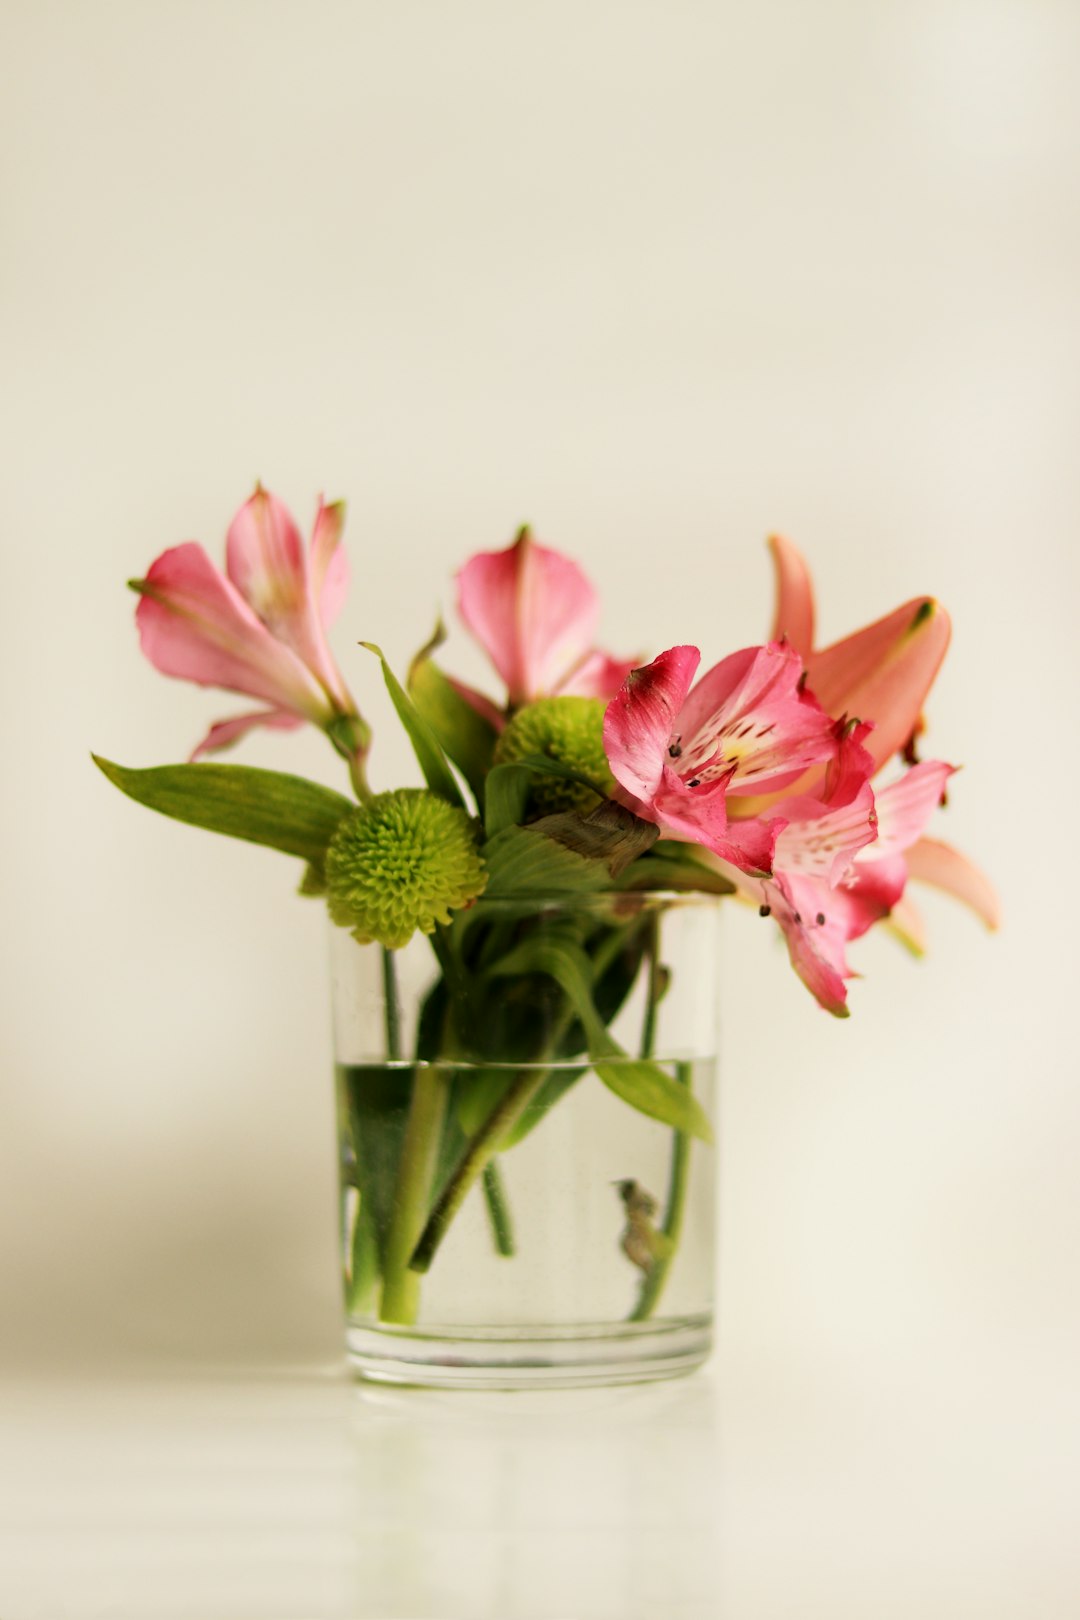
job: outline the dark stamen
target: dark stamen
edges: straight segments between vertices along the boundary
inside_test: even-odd
[[[692,789],[701,786],[701,778],[693,778],[688,782],[688,786]]]
[[[767,904],[763,904],[759,906],[759,916],[764,918],[771,915],[771,907]]]
[[[816,917],[817,926],[824,926],[826,920],[824,912],[819,912]]]

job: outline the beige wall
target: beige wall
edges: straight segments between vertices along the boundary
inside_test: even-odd
[[[870,941],[846,1026],[819,1014],[754,918],[730,919],[726,1033],[724,1298],[730,1356],[945,1359],[984,1378],[1068,1377],[1080,1319],[1074,1271],[1078,1214],[1072,825],[1078,800],[1076,606],[1080,10],[1045,0],[735,5],[117,4],[7,4],[0,21],[4,590],[0,596],[4,734],[0,1195],[1,1360],[332,1359],[338,1348],[324,938],[317,907],[295,899],[287,861],[176,827],[129,806],[91,770],[90,747],[133,765],[179,758],[231,702],[162,680],[139,659],[124,582],[168,544],[199,536],[214,550],[257,475],[307,515],[318,490],[349,497],[354,589],[335,641],[351,681],[379,724],[376,778],[388,785],[408,766],[357,638],[378,637],[399,665],[424,635],[462,557],[504,542],[522,519],[582,560],[604,590],[607,639],[630,650],[695,639],[713,658],[766,632],[771,591],[762,537],[783,528],[812,556],[827,636],[930,589],[954,611],[956,642],[931,710],[933,750],[966,766],[953,791],[947,831],[996,875],[1009,925],[997,940],[945,903],[929,906],[934,954],[923,966]],[[246,760],[337,777],[317,737],[254,742]]]

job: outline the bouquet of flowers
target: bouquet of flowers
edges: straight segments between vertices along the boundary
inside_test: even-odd
[[[947,889],[994,926],[997,906],[987,880],[952,847],[927,835],[955,767],[917,754],[926,696],[947,649],[950,620],[936,601],[921,597],[824,649],[815,648],[812,586],[803,558],[786,539],[770,540],[777,593],[770,639],[707,661],[694,645],[671,646],[644,664],[597,648],[598,596],[577,564],[522,530],[507,549],[473,555],[456,574],[459,619],[488,655],[502,687],[495,697],[472,689],[443,668],[441,623],[400,681],[374,643],[360,642],[380,670],[426,785],[372,788],[372,734],[330,650],[327,633],[347,594],[342,505],[319,505],[307,546],[284,503],[259,486],[229,525],[223,573],[195,542],[167,549],[133,585],[142,650],[162,674],[246,694],[262,706],[214,724],[186,763],[138,771],[97,759],[107,777],[132,799],[184,822],[270,846],[304,862],[301,894],[324,898],[331,918],[381,963],[384,1074],[405,1075],[398,1107],[381,1111],[377,1064],[345,1077],[343,1171],[347,1199],[346,1272],[350,1308],[394,1324],[416,1320],[419,1281],[473,1186],[481,1186],[500,1253],[514,1246],[500,1163],[590,1073],[622,1102],[670,1132],[674,1151],[668,1209],[658,1225],[656,1200],[633,1180],[622,1181],[623,1249],[640,1274],[636,1321],[653,1312],[674,1254],[679,1218],[678,1155],[711,1130],[688,1067],[655,1051],[657,1013],[673,983],[659,943],[652,896],[725,895],[780,930],[794,970],[824,1010],[847,1016],[848,945],[880,922],[917,953],[924,940],[908,879]],[[282,729],[319,726],[344,764],[352,796],[291,775],[207,761],[258,726]],[[415,1028],[406,1029],[395,977],[400,954],[416,939],[431,955]],[[641,1002],[641,1040],[628,1052],[611,1029],[632,997]]]

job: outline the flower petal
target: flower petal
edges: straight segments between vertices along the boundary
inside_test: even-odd
[[[484,719],[489,722],[496,732],[501,733],[505,728],[507,721],[506,713],[483,693],[451,676],[447,676],[447,680],[457,694],[461,697]]]
[[[875,923],[889,916],[904,894],[908,876],[907,866],[903,854],[896,853],[872,862],[864,859],[865,852],[860,852],[849,878],[841,889],[848,903],[848,939],[860,937]]]
[[[327,645],[312,579],[298,529],[284,503],[260,486],[241,508],[229,528],[226,546],[226,567],[229,578],[273,635],[296,653],[331,696],[337,709],[352,713],[354,706]],[[319,542],[319,590],[324,589],[330,572],[336,519],[331,517]],[[331,599],[341,591],[337,578],[331,585]]]
[[[656,821],[669,836],[696,843],[748,875],[759,877],[771,872],[777,839],[785,824],[781,816],[770,820],[752,819],[730,823],[726,813],[726,783],[720,778],[693,790],[669,766],[665,766],[662,784],[648,806],[637,812]]]
[[[984,873],[964,855],[946,843],[921,837],[906,853],[909,876],[949,893],[972,909],[991,930],[998,929],[1001,921],[1000,903],[996,891]]]
[[[554,695],[567,695],[588,696],[609,700],[616,694],[636,664],[636,660],[620,660],[600,650],[592,650],[559,682]]]
[[[787,823],[777,840],[774,859],[775,869],[791,875],[812,876],[834,888],[849,872],[857,854],[874,845],[876,834],[873,790],[867,780],[860,791],[848,802],[832,807],[808,798],[781,801],[776,807],[777,812],[787,818]]]
[[[604,721],[604,746],[615,780],[637,799],[649,804],[662,785],[674,723],[682,708],[700,660],[700,649],[687,645],[670,648],[646,666],[633,670],[606,709]]]
[[[143,652],[161,673],[200,684],[240,691],[323,724],[332,712],[326,693],[298,657],[272,635],[228,580],[215,568],[201,546],[191,541],[164,552],[152,565],[145,579],[131,582],[141,597],[135,616]]]
[[[913,956],[920,957],[925,954],[927,947],[927,937],[924,919],[914,901],[905,893],[893,907],[884,926]]]
[[[807,564],[798,549],[783,536],[773,535],[768,540],[775,571],[776,601],[771,641],[785,640],[807,660],[812,652],[815,616],[812,585]]]
[[[918,839],[940,803],[948,779],[956,768],[940,761],[924,761],[911,768],[898,780],[876,791],[877,839],[860,857],[861,864],[875,862],[906,850]]]
[[[809,766],[833,758],[837,748],[834,724],[812,695],[802,690],[803,662],[795,649],[776,642],[763,646],[746,648],[724,659],[701,678],[678,715],[680,773],[689,779],[723,772],[729,776],[728,794],[758,794],[790,784]]]
[[[303,718],[286,710],[271,709],[253,712],[215,723],[189,757],[192,762],[209,753],[219,752],[232,746],[251,730],[258,727],[286,730],[297,728],[304,723]]]
[[[309,549],[309,570],[312,594],[319,607],[319,615],[323,626],[327,627],[335,621],[343,605],[349,584],[349,565],[346,551],[340,543],[344,526],[345,504],[342,500],[327,505],[320,499]]]
[[[285,504],[259,485],[251,498],[237,512],[230,525],[226,543],[226,574],[258,617],[279,637],[305,612],[308,590],[307,568],[300,533]]]
[[[459,612],[467,627],[485,650],[508,688],[510,704],[519,705],[554,690],[561,675],[589,651],[600,608],[594,589],[577,565],[564,555],[534,542],[528,529],[523,529],[514,544],[503,551],[475,554],[458,573]]]
[[[808,684],[824,708],[833,716],[846,715],[873,722],[875,729],[867,745],[878,767],[903,747],[917,727],[923,703],[944,657],[950,637],[950,621],[944,610],[931,597],[911,601],[888,616],[807,659]]]
[[[783,932],[792,966],[820,1005],[834,1016],[849,1016],[845,981],[854,975],[846,960],[848,916],[842,895],[813,879],[780,877],[763,885],[765,901]]]

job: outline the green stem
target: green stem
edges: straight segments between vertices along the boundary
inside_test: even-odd
[[[522,1071],[508,1089],[480,1129],[470,1141],[431,1213],[409,1262],[413,1272],[426,1273],[448,1228],[475,1182],[483,1173],[507,1134],[518,1121],[551,1073],[550,1057],[555,1054],[574,1018],[573,1008],[568,1004],[552,1025],[544,1053],[537,1064]],[[612,929],[609,938],[593,951],[594,982],[616,956],[626,934],[625,929]]]
[[[512,1218],[497,1160],[493,1157],[485,1166],[483,1172],[483,1188],[496,1252],[502,1257],[512,1257],[515,1253],[515,1245]]]
[[[345,1236],[350,1245],[350,1269],[346,1284],[346,1313],[350,1316],[366,1316],[374,1306],[380,1277],[378,1245],[370,1210],[362,1196],[351,1237]]]
[[[382,946],[382,968],[386,1046],[386,1057],[388,1062],[401,1061],[401,1030],[395,954],[390,950]]]
[[[648,944],[646,948],[648,968],[647,997],[639,1054],[642,1059],[650,1060],[654,1056],[658,1006],[661,990],[661,980],[659,954],[659,931],[658,920],[655,916],[650,919]]]
[[[632,1321],[643,1321],[651,1317],[660,1297],[677,1250],[685,1212],[690,1152],[690,1139],[687,1133],[676,1131],[673,1135],[669,1182],[664,1215],[659,1230],[667,1241],[663,1255],[656,1256],[642,1283],[637,1301],[628,1319]],[[688,1061],[676,1064],[676,1077],[689,1088],[692,1082],[692,1066]]]
[[[373,796],[367,780],[363,760],[355,755],[350,755],[347,761],[351,783],[358,799],[362,803],[369,801]]]
[[[429,1269],[435,1254],[450,1224],[476,1180],[480,1177],[505,1136],[517,1122],[551,1072],[547,1067],[530,1067],[522,1072],[507,1090],[486,1121],[470,1142],[431,1214],[409,1261],[413,1273],[424,1273]]]
[[[414,1071],[412,1096],[395,1186],[390,1227],[387,1235],[379,1319],[408,1325],[415,1322],[419,1303],[419,1278],[409,1267],[410,1256],[424,1227],[437,1162],[450,1085],[448,1074],[439,1068],[418,1064]]]
[[[445,1020],[441,1036],[425,1052],[422,1031],[418,1036],[417,1061],[413,1070],[412,1093],[398,1167],[384,1259],[380,1319],[409,1325],[415,1322],[419,1307],[419,1279],[407,1264],[427,1217],[446,1117],[451,1082],[449,1071],[425,1061],[453,1050],[454,1038]],[[387,1061],[396,1062],[402,1058],[402,1038],[395,955],[383,948],[382,960]],[[457,961],[448,941],[440,928],[432,939],[433,948],[448,984],[457,972]]]

